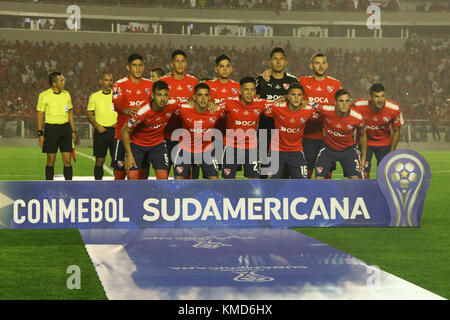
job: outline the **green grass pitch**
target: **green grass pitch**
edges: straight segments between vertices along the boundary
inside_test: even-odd
[[[294,228],[296,230],[330,245],[353,256],[424,288],[447,299],[450,297],[449,267],[450,229],[449,211],[447,204],[450,187],[450,152],[430,152],[421,152],[429,163],[432,173],[432,179],[425,203],[421,226],[417,228]],[[20,230],[0,229],[0,299],[106,299],[105,293],[83,244],[79,231],[75,229],[41,230]],[[46,155],[41,153],[39,148],[23,147],[1,147],[0,158],[0,180],[43,180]],[[93,176],[92,148],[78,148],[77,162],[73,163],[74,176]],[[79,265],[81,272],[81,289],[68,289],[66,283],[71,274],[66,272],[70,265]],[[62,161],[58,155],[55,171],[55,175],[62,174]],[[340,168],[334,173],[335,178],[342,178],[342,172]],[[112,176],[106,170],[105,177]],[[376,167],[375,160],[372,165],[374,171]]]

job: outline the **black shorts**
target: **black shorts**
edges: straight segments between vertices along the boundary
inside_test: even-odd
[[[381,161],[390,151],[390,145],[386,145],[388,146],[369,146],[367,147],[366,160],[366,164],[368,164],[364,167],[364,171],[369,172],[370,172],[371,168],[371,161],[374,154],[377,161],[377,165],[379,165]]]
[[[280,179],[284,178],[299,179],[307,179],[307,167],[305,157],[303,151],[289,152],[283,151],[279,151],[278,164],[278,171],[270,176],[271,179]],[[272,158],[272,166],[274,160]]]
[[[259,170],[258,152],[257,148],[247,149],[240,149],[229,146],[225,146],[222,161],[223,165],[222,176],[225,179],[235,179],[238,166],[243,165],[244,171],[244,176],[248,178],[259,178],[260,175]]]
[[[316,176],[321,177],[326,177],[331,170],[335,162],[339,161],[343,169],[345,177],[360,176],[360,170],[356,146],[349,147],[343,150],[335,150],[325,146],[319,153],[316,164]]]
[[[119,171],[125,170],[125,164],[124,166],[125,160],[125,150],[123,144],[121,140],[115,139],[114,153],[113,154],[111,163],[111,167],[115,169],[116,170],[121,170]]]
[[[130,168],[130,171],[148,168],[150,164],[152,165],[155,170],[169,170],[169,159],[167,151],[165,141],[159,144],[154,146],[141,146],[131,142],[130,144],[132,153],[137,167]]]
[[[173,165],[177,150],[176,146],[178,145],[179,141],[165,139],[166,147],[169,157],[169,168]]]
[[[218,177],[218,162],[216,158],[210,159],[209,163],[203,159],[202,154],[195,156],[195,154],[179,148],[174,159],[174,176],[182,177],[186,178],[189,174],[192,166],[197,165],[201,167],[202,171],[203,177]]]
[[[72,131],[71,127],[69,123],[61,124],[47,124],[46,122],[44,129],[44,142],[42,150],[43,153],[57,153],[58,149],[62,152],[72,152]]]
[[[323,149],[325,146],[324,140],[320,139],[317,139],[303,138],[302,143],[308,171],[312,171],[316,167],[316,163],[318,155],[321,149]],[[336,169],[336,164],[334,163],[331,169],[331,171],[337,170]]]
[[[100,134],[97,130],[94,130],[93,141],[93,155],[97,158],[105,158],[108,150],[112,159],[114,154],[115,138],[115,127],[105,127],[106,131]]]

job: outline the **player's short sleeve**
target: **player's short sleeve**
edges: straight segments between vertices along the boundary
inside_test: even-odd
[[[123,94],[119,84],[117,83],[116,82],[113,86],[113,92],[112,99],[115,111],[120,112],[122,112],[123,108]]]
[[[403,116],[401,111],[399,110],[398,114],[393,118],[392,125],[394,127],[401,127],[404,123],[404,121]]]

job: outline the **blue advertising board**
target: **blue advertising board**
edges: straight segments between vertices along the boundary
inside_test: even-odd
[[[288,227],[342,227],[419,226],[426,194],[431,177],[428,164],[420,154],[410,150],[399,150],[388,154],[378,168],[378,178],[370,180],[170,180],[128,181],[0,181],[0,227],[21,229],[32,228],[182,228],[205,227],[248,228],[263,227],[267,228]]]

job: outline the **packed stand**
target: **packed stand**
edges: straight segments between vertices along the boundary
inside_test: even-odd
[[[151,68],[160,67],[166,71],[170,71],[170,53],[177,48],[174,44],[138,46],[113,44],[92,43],[81,46],[75,44],[46,42],[34,43],[17,41],[13,43],[0,40],[0,72],[4,75],[0,80],[0,89],[3,94],[0,98],[0,136],[15,135],[7,130],[20,130],[6,127],[10,119],[24,120],[26,135],[34,138],[36,122],[36,106],[38,94],[49,87],[46,76],[54,70],[62,72],[66,79],[66,89],[71,93],[75,116],[85,116],[89,95],[98,89],[98,75],[103,70],[111,70],[115,81],[127,75],[125,67],[128,56],[133,52],[141,53],[146,61],[146,76],[149,77]],[[384,49],[380,52],[364,48],[355,52],[338,48],[330,48],[324,52],[328,58],[330,76],[337,78],[352,92],[354,98],[367,97],[369,86],[375,82],[381,82],[387,87],[389,98],[399,103],[402,108],[405,119],[430,119],[432,114],[438,114],[440,121],[449,121],[450,110],[447,100],[449,91],[449,40],[432,40],[410,39],[402,50]],[[214,76],[214,59],[221,54],[226,54],[232,58],[233,70],[232,78],[236,80],[248,75],[255,77],[266,69],[271,48],[265,47],[248,48],[200,46],[193,45],[183,48],[188,54],[188,73],[200,79]],[[288,71],[297,76],[310,75],[309,59],[316,51],[310,48],[292,49],[288,43],[284,47],[289,62]]]

